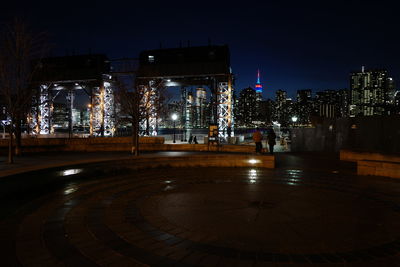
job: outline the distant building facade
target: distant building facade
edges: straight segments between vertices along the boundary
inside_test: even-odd
[[[300,125],[308,125],[310,122],[310,118],[312,111],[313,107],[312,90],[310,89],[304,89],[302,90],[298,90],[297,93],[297,102],[295,106],[295,115],[297,116],[298,120],[297,124]]]
[[[394,105],[394,113],[396,114],[400,114],[400,91],[397,91],[394,95],[394,101],[393,99]]]
[[[273,120],[279,122],[281,125],[286,126],[289,122],[289,117],[291,116],[292,112],[292,100],[287,97],[287,92],[284,90],[277,90],[275,94],[275,110],[273,118]]]
[[[316,96],[314,102],[314,115],[325,118],[333,118],[348,117],[348,110],[349,106],[348,102],[349,96],[349,91],[346,89],[342,89],[340,90],[327,90],[321,91],[316,93]]]
[[[249,87],[242,90],[239,95],[237,102],[236,118],[235,119],[237,124],[242,127],[254,127],[254,121],[257,121],[259,112],[257,108],[258,107],[257,100],[257,93],[253,88]]]
[[[361,72],[354,72],[350,74],[350,102],[349,113],[350,117],[361,116],[386,115],[390,115],[394,92],[394,82],[392,78],[388,76],[387,70],[365,70],[363,66]]]

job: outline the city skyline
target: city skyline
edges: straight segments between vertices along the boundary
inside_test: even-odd
[[[287,90],[290,97],[298,90],[308,88],[314,90],[349,88],[349,73],[364,66],[369,69],[387,69],[395,80],[400,80],[399,45],[399,37],[396,33],[395,9],[391,8],[390,2],[383,1],[378,4],[354,1],[344,2],[335,2],[335,5],[310,1],[302,3],[269,3],[245,4],[225,2],[210,3],[206,1],[194,8],[180,2],[125,3],[118,1],[105,5],[88,2],[80,3],[74,1],[57,3],[46,1],[31,3],[23,0],[23,10],[21,4],[7,2],[2,9],[1,24],[6,23],[16,16],[22,17],[28,21],[35,30],[47,32],[52,47],[50,56],[59,56],[67,54],[104,53],[111,58],[130,57],[137,57],[142,50],[176,47],[229,44],[232,69],[236,79],[236,91],[254,85],[255,71],[260,68],[264,98],[272,98],[275,92],[280,89]]]

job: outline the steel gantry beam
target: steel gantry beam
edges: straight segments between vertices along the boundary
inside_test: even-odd
[[[56,83],[44,84],[40,85],[40,95],[37,109],[32,109],[31,113],[28,117],[33,134],[43,134],[45,135],[54,133],[52,116],[53,110],[53,103],[56,96],[62,91],[67,91],[66,98],[68,113],[68,124],[69,132],[72,133],[73,127],[76,123],[73,113],[76,90],[83,89],[90,98],[89,111],[89,131],[91,136],[113,136],[115,132],[115,119],[114,88],[111,75],[103,75],[103,79],[100,82],[91,80],[89,81],[60,81]],[[56,92],[54,97],[51,96],[53,91]]]

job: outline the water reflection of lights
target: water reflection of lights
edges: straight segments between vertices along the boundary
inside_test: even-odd
[[[260,160],[252,159],[251,159],[247,161],[251,164],[255,164],[260,162]]]
[[[78,173],[82,172],[82,169],[66,169],[68,170],[61,171],[60,175],[62,176],[66,176],[78,174]]]
[[[166,186],[163,190],[164,191],[168,191],[172,190],[176,188],[176,186],[171,186],[170,185]]]
[[[303,171],[301,170],[288,170],[286,171],[289,176],[292,177],[300,177],[302,175]]]
[[[64,195],[67,195],[75,192],[76,190],[77,192],[77,188],[75,187],[71,187],[64,190]]]
[[[249,183],[252,183],[250,184],[256,183],[258,177],[257,170],[253,169],[252,168],[249,172]]]
[[[297,179],[293,178],[291,179],[287,179],[287,180],[286,184],[289,185],[294,186],[298,186],[299,184],[300,179]]]

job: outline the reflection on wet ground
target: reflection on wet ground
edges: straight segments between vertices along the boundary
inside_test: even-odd
[[[2,212],[1,223],[2,249],[6,265],[41,266],[52,266],[62,264],[77,266],[132,266],[143,264],[154,266],[238,266],[242,265],[261,266],[309,265],[348,266],[395,266],[400,260],[400,181],[378,177],[362,177],[354,175],[354,166],[339,163],[335,158],[321,159],[300,155],[287,155],[280,159],[280,168],[274,170],[257,168],[155,168],[138,171],[125,168],[114,163],[92,164],[84,166],[75,166],[35,172],[29,175],[19,175],[1,180]]]

